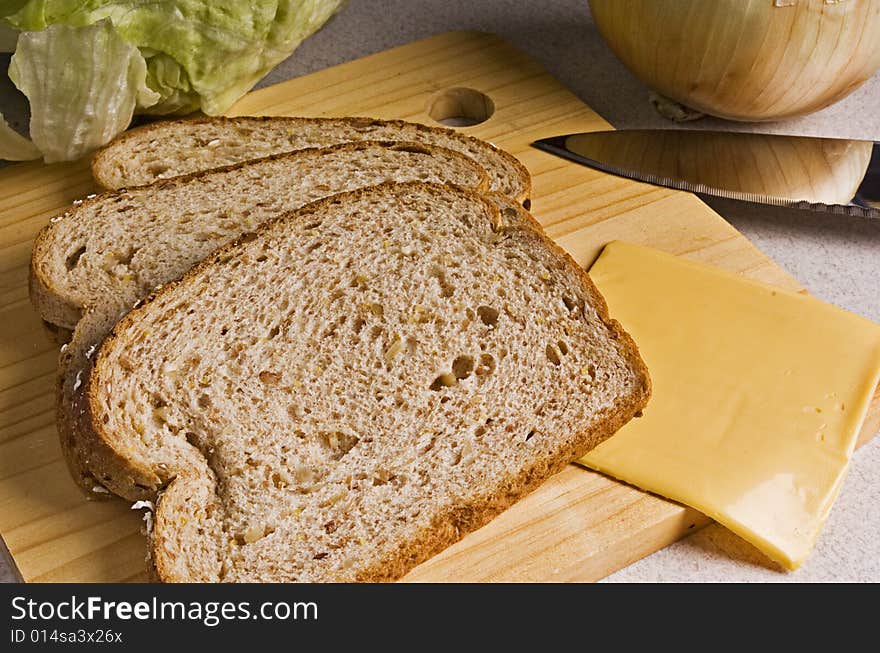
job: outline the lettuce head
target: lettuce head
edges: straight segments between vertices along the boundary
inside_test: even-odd
[[[127,126],[133,113],[170,114],[200,110],[209,115],[220,115],[334,14],[345,0],[260,0],[248,3],[235,0],[166,0],[114,2],[95,0],[0,0],[0,25],[20,35],[10,69],[11,78],[31,102],[31,134],[35,144],[50,161],[76,158],[110,140]]]

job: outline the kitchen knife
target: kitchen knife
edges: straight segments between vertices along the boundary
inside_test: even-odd
[[[688,130],[653,130],[647,129],[590,132],[557,136],[535,141],[532,146],[605,172],[665,187],[746,201],[864,217],[880,218],[880,144],[869,141],[761,134]]]

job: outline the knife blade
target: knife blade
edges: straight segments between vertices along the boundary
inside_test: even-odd
[[[660,186],[743,201],[869,218],[880,218],[880,144],[870,141],[716,131],[646,129],[589,132],[556,136],[535,141],[532,146],[604,172]]]

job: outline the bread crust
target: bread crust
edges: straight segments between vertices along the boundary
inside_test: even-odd
[[[457,159],[478,175],[481,180],[475,191],[482,192],[488,188],[489,180],[485,170],[470,158],[460,152],[443,147],[406,141],[383,141],[372,140],[341,143],[326,147],[305,148],[211,169],[199,171],[149,184],[107,192],[84,199],[44,226],[35,238],[29,269],[29,293],[32,304],[51,331],[60,331],[62,337],[74,329],[85,311],[98,307],[80,306],[56,287],[46,261],[54,245],[53,234],[63,220],[76,219],[78,213],[87,211],[94,205],[114,197],[121,198],[132,193],[184,186],[216,174],[232,172],[252,165],[275,161],[291,161],[321,152],[354,152],[379,146],[394,149],[418,150],[427,154],[434,152]]]
[[[65,300],[42,266],[41,263],[49,248],[47,241],[49,237],[49,230],[54,226],[51,222],[40,230],[34,241],[29,268],[28,282],[29,296],[31,302],[50,334],[58,333],[60,338],[71,332],[81,317],[81,312],[78,307]]]
[[[114,160],[123,152],[129,143],[147,139],[177,127],[196,124],[208,124],[234,127],[264,124],[268,122],[286,123],[296,125],[305,122],[328,125],[341,123],[354,127],[366,127],[372,125],[381,125],[405,128],[413,128],[422,133],[442,134],[457,141],[490,149],[516,171],[521,190],[513,199],[528,208],[532,190],[531,176],[527,169],[517,158],[490,143],[461,133],[452,129],[399,120],[383,120],[367,117],[330,118],[326,117],[256,116],[226,117],[197,116],[170,121],[157,121],[128,130],[111,142],[96,151],[92,158],[91,167],[93,176],[98,183],[105,188],[114,188],[113,175],[109,172]]]
[[[535,219],[519,208],[519,225],[506,225],[506,228],[525,230],[557,255],[575,274],[592,301],[592,305],[636,374],[638,386],[631,395],[619,397],[615,403],[601,414],[593,425],[576,434],[553,453],[538,454],[529,467],[510,477],[500,491],[481,493],[459,505],[453,506],[405,547],[395,551],[371,568],[360,570],[355,580],[369,582],[397,580],[417,565],[486,523],[505,509],[540,485],[546,479],[583,455],[609,437],[645,407],[651,392],[650,376],[634,341],[608,313],[607,305],[586,272],[560,247],[546,236]],[[82,442],[92,443],[105,470],[96,474],[109,489],[129,499],[142,498],[154,499],[162,486],[151,487],[148,492],[129,484],[132,479],[170,481],[158,503],[155,525],[150,541],[151,557],[157,579],[172,582],[197,580],[176,574],[171,568],[164,545],[173,521],[169,518],[182,498],[187,496],[187,478],[161,479],[157,471],[144,468],[120,453],[112,433],[108,432],[99,419],[100,409],[96,389],[101,387],[106,348],[124,336],[128,328],[137,321],[142,311],[150,311],[150,302],[124,316],[110,332],[93,358],[93,367],[86,373],[73,421]],[[344,196],[356,198],[382,187],[410,188],[439,193],[442,186],[417,182],[389,183],[323,199],[263,224],[254,231],[221,248],[197,265],[179,280],[156,290],[151,299],[173,291],[177,286],[187,284],[234,252],[238,245],[303,214],[312,214]],[[501,213],[489,198],[467,190],[455,190],[489,207],[499,229],[505,228]]]
[[[63,349],[59,358],[59,374],[56,386],[56,424],[63,457],[74,480],[81,490],[91,498],[100,500],[112,498],[111,492],[132,501],[153,499],[164,480],[153,472],[132,464],[106,441],[95,436],[96,432],[90,426],[83,389],[87,388],[92,369],[93,359],[88,352],[96,352],[98,343],[94,343],[88,332],[92,319],[99,323],[116,321],[114,316],[100,316],[89,312],[74,332],[70,343]]]

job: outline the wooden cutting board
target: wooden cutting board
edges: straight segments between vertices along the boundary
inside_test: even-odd
[[[569,163],[528,146],[535,139],[567,132],[605,129],[610,126],[529,58],[491,34],[447,33],[248,94],[230,113],[323,116],[361,115],[435,123],[432,118],[461,114],[490,118],[463,131],[489,140],[521,158],[534,178],[533,212],[549,233],[583,265],[589,266],[605,243],[616,238],[647,244],[790,289],[800,286],[695,196],[624,180]],[[95,191],[85,163],[46,166],[31,162],[0,169],[0,521],[0,531],[24,579],[31,581],[115,581],[144,579],[146,545],[140,516],[121,500],[87,501],[74,486],[60,457],[54,422],[54,388],[57,348],[50,344],[27,298],[27,271],[32,241],[39,228],[74,199]],[[572,465],[490,524],[408,574],[408,581],[581,581],[598,579],[672,542],[709,521],[700,514]],[[880,400],[876,398],[862,435],[864,440],[878,431]]]

